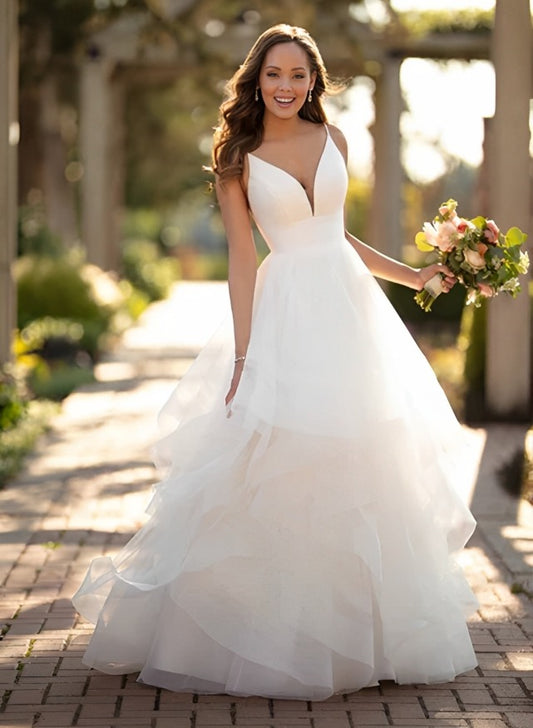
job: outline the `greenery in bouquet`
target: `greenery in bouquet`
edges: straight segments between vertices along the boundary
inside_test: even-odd
[[[514,297],[520,292],[520,285],[518,276],[527,272],[529,264],[528,254],[520,248],[528,237],[516,226],[511,227],[504,235],[494,221],[481,216],[470,219],[460,217],[457,213],[457,201],[450,199],[439,207],[438,213],[432,222],[425,222],[422,230],[415,236],[415,243],[419,250],[433,253],[436,261],[448,266],[459,283],[467,289],[467,303],[478,307],[484,298],[494,296],[503,291]],[[434,301],[441,291],[438,279],[432,278],[424,289],[415,295],[415,300],[425,311],[429,311]]]

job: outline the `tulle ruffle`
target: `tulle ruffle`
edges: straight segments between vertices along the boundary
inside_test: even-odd
[[[254,324],[243,377],[229,413],[223,404],[233,365],[233,343],[230,323],[224,324],[198,358],[161,413],[163,436],[154,453],[163,476],[149,504],[149,521],[115,558],[95,559],[73,601],[78,610],[97,625],[84,662],[111,674],[141,670],[139,680],[171,689],[318,700],[340,691],[358,689],[386,678],[404,682],[444,682],[476,665],[464,618],[476,603],[454,558],[471,534],[475,524],[459,493],[467,454],[462,432],[430,368],[378,286],[345,240],[324,253],[270,255],[260,269],[254,311]]]

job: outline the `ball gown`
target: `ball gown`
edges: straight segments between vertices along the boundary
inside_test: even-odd
[[[314,700],[392,680],[402,683],[446,682],[477,665],[465,621],[477,604],[455,558],[472,533],[475,523],[460,494],[466,445],[462,431],[429,365],[362,260],[345,238],[342,214],[348,179],[343,159],[325,125],[324,145],[314,181],[313,202],[293,175],[249,153],[249,201],[251,213],[271,251],[258,269],[251,336],[240,386],[228,410],[223,402],[233,370],[234,345],[230,320],[215,333],[177,387],[161,413],[162,435],[154,450],[161,477],[148,506],[148,521],[116,556],[95,558],[73,600],[78,611],[96,625],[83,662],[106,673],[140,672],[138,680],[172,690]]]

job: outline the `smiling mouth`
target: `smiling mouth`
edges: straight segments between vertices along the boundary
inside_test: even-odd
[[[275,101],[281,105],[287,106],[295,100],[295,97],[287,98],[274,97]]]

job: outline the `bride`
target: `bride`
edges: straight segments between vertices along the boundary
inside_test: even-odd
[[[262,33],[229,83],[214,141],[213,160],[217,194],[228,240],[232,319],[216,333],[174,392],[160,416],[167,432],[155,449],[162,476],[149,506],[149,521],[115,557],[94,559],[73,601],[78,610],[97,625],[83,661],[109,674],[140,671],[139,681],[174,690],[312,700],[377,684],[383,678],[403,683],[447,681],[477,665],[465,621],[476,602],[454,558],[473,532],[474,520],[459,494],[465,445],[461,429],[431,369],[376,282],[374,275],[419,290],[439,271],[446,291],[455,283],[449,270],[437,264],[418,270],[384,256],[344,230],[347,146],[341,131],[328,124],[321,100],[333,89],[316,44],[304,29],[280,24]],[[257,271],[251,217],[271,252]]]

